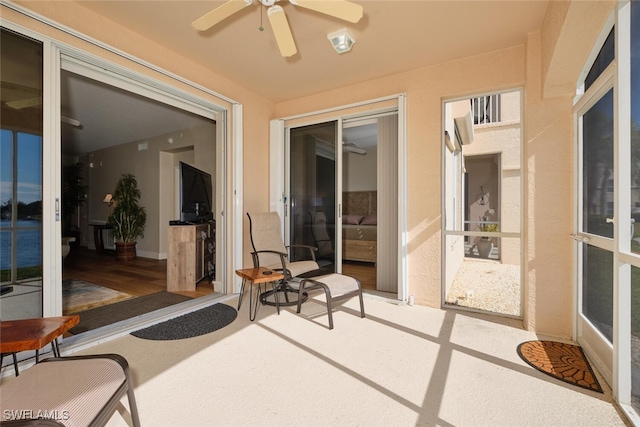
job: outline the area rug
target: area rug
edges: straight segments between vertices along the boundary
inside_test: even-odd
[[[550,341],[536,341],[522,342],[517,349],[519,355],[524,361],[537,370],[567,383],[590,390],[602,393],[604,393],[581,347],[574,345],[565,343]]]
[[[77,334],[102,327],[107,325],[131,318],[167,307],[192,299],[192,298],[185,296],[164,291],[129,299],[124,301],[95,308],[80,313],[80,323],[70,330],[70,333]]]
[[[237,315],[236,309],[222,303],[218,303],[202,309],[175,318],[131,333],[133,336],[149,340],[176,340],[194,337],[206,334],[220,329],[230,324],[236,319]]]
[[[79,312],[132,298],[132,295],[114,290],[106,287],[74,279],[64,279],[62,285],[63,314],[65,315],[78,313]]]

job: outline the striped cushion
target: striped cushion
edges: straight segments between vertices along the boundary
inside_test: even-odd
[[[63,423],[66,427],[87,426],[126,380],[123,368],[114,360],[103,358],[81,360],[54,361],[37,364],[23,372],[16,378],[5,378],[0,389],[0,412],[6,418],[9,413],[11,418],[37,418],[39,414],[46,418],[52,418]]]
[[[335,298],[358,290],[358,282],[352,277],[336,273],[310,278],[311,280],[325,284],[330,289],[331,297]]]

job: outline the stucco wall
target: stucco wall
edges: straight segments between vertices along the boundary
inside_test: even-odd
[[[416,303],[436,307],[440,307],[441,299],[441,162],[442,103],[444,99],[509,88],[521,87],[524,83],[525,50],[523,45],[501,51],[421,69],[312,96],[276,105],[275,117],[283,117],[400,93],[407,93],[407,133],[408,231],[409,294],[414,294]]]

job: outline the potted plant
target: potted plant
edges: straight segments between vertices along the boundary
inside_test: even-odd
[[[108,223],[111,227],[116,247],[116,261],[128,261],[136,258],[136,239],[144,236],[144,231],[147,218],[145,208],[139,205],[139,201],[141,193],[137,186],[137,181],[134,175],[130,174],[122,174],[114,190],[112,200],[114,204],[113,212],[109,218]]]
[[[477,241],[476,246],[478,250],[480,257],[484,258],[488,258],[493,248],[493,244],[490,237],[484,236]],[[485,232],[497,232],[499,228],[498,229],[498,224],[492,223],[487,223],[485,222],[480,225],[480,231]]]

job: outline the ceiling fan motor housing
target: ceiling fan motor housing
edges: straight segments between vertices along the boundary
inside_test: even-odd
[[[292,5],[307,9],[354,23],[358,22],[363,17],[363,7],[348,0],[288,0]],[[289,57],[296,54],[297,50],[289,24],[282,7],[275,5],[279,0],[258,0],[260,4],[268,8],[267,13],[280,52],[283,57]],[[194,21],[191,26],[200,31],[205,31],[232,15],[253,4],[253,0],[227,0],[226,2]],[[260,27],[260,32],[264,28]]]

